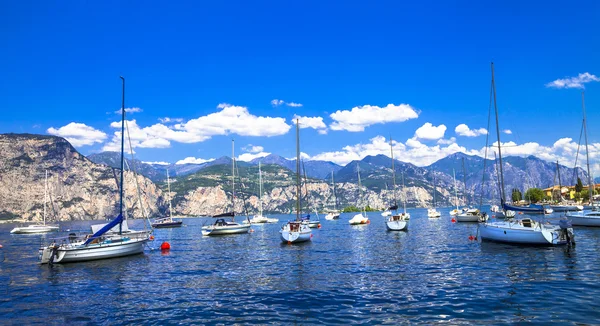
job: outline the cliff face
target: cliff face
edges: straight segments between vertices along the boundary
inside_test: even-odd
[[[47,220],[73,220],[114,218],[118,213],[118,189],[115,176],[119,171],[106,166],[93,163],[79,153],[63,138],[51,136],[23,134],[2,134],[0,138],[0,210],[0,219],[19,218],[31,221],[39,221],[43,219],[45,173],[48,170]],[[146,210],[153,216],[164,206],[162,191],[146,178],[137,176]],[[143,216],[140,207],[136,190],[135,179],[132,173],[127,172],[125,180],[126,204],[130,217],[139,218]]]

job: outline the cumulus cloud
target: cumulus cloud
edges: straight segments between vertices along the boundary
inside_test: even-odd
[[[293,123],[297,123],[296,122],[297,119],[299,124],[300,129],[307,128],[312,128],[316,130],[318,130],[319,134],[327,134],[327,127],[325,123],[323,122],[323,118],[321,117],[303,117],[296,115],[294,115],[293,119]]]
[[[62,137],[69,141],[73,146],[78,147],[84,146],[91,145],[95,143],[101,143],[107,138],[107,134],[103,132],[92,127],[86,125],[82,123],[71,122],[71,123],[57,129],[53,127],[48,128],[47,131],[49,134]]]
[[[376,124],[381,124],[395,122],[403,122],[408,120],[418,118],[418,113],[414,108],[407,104],[394,105],[389,103],[386,107],[382,107],[367,105],[352,108],[351,110],[339,110],[329,115],[335,121],[329,126],[333,130],[344,130],[354,132],[361,132],[367,127]]]
[[[455,129],[455,133],[460,136],[471,137],[475,137],[483,135],[485,135],[489,132],[484,128],[475,129],[471,129],[465,124],[459,124]]]
[[[212,161],[215,159],[213,158],[209,159],[205,159],[192,157],[186,157],[185,159],[177,161],[175,164],[177,165],[188,164],[201,164]]]
[[[583,89],[585,83],[596,82],[600,81],[600,78],[588,72],[581,73],[575,77],[567,77],[562,79],[558,79],[544,85],[549,88],[556,88],[560,89],[565,88],[579,88]]]
[[[142,163],[153,165],[162,165],[167,166],[165,165],[170,165],[170,163],[162,161],[153,161],[155,162],[149,161],[143,161]]]
[[[128,113],[138,113],[144,111],[140,108],[138,107],[135,107],[131,108],[125,108],[125,112]],[[116,111],[114,111],[114,113],[119,114],[123,113],[122,112],[122,110],[120,109]]]
[[[286,106],[293,107],[302,107],[303,105],[299,103],[291,102],[287,102],[283,100],[278,99],[274,99],[270,102],[273,107],[277,107],[285,104]]]
[[[279,106],[285,103],[283,100],[275,99],[274,98],[271,102],[271,105],[275,107]]]
[[[247,152],[254,153],[258,153],[263,151],[265,149],[261,146],[255,146],[251,144],[249,144],[241,149]]]
[[[291,102],[285,104],[288,106],[291,107],[302,107],[303,105],[299,103]]]
[[[165,117],[163,118],[159,118],[158,120],[162,123],[179,123],[183,122],[183,119],[181,118],[173,118]]]
[[[422,126],[417,129],[415,133],[415,138],[419,139],[430,140],[436,140],[444,137],[445,132],[447,128],[446,126],[442,124],[438,126],[434,126],[428,122]]]
[[[284,118],[255,116],[249,113],[246,107],[223,104],[218,104],[219,111],[184,122],[169,126],[159,123],[146,127],[139,126],[135,120],[127,121],[133,147],[158,148],[170,147],[170,141],[182,143],[195,143],[205,141],[213,136],[220,135],[237,134],[243,136],[261,136],[268,137],[282,135],[288,132],[291,126],[287,124]],[[117,130],[114,134],[112,141],[104,146],[104,150],[118,150],[120,146],[120,130]],[[112,122],[111,127],[120,129],[120,122]]]
[[[443,139],[443,138],[438,140],[437,143],[437,144],[442,145],[449,145],[457,142],[455,137],[451,137],[450,139]]]
[[[510,129],[506,129],[502,131],[504,133],[510,135],[512,134],[512,131]]]

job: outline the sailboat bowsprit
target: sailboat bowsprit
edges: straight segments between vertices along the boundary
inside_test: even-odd
[[[124,208],[123,204],[124,190],[123,186],[124,176],[124,155],[125,107],[124,102],[125,80],[121,77],[123,85],[122,119],[121,138],[121,175],[119,189],[119,193],[120,203],[119,208],[120,212],[118,216],[110,222],[106,224],[92,225],[92,234],[88,234],[82,237],[77,236],[73,233],[66,237],[54,239],[50,245],[44,246],[39,249],[39,259],[42,264],[77,262],[119,257],[143,253],[144,244],[150,240],[151,231],[136,231],[128,229],[127,221],[123,218]]]

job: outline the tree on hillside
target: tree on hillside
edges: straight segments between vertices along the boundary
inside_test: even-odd
[[[525,195],[525,199],[526,198],[531,202],[538,202],[542,201],[545,197],[545,195],[542,189],[538,188],[530,188],[526,191]]]
[[[521,200],[522,200],[522,194],[520,190],[516,188],[513,188],[511,198],[512,198],[512,202],[517,202]]]
[[[575,187],[575,191],[576,193],[580,193],[583,189],[583,185],[581,180],[578,176],[577,181],[577,183]]]

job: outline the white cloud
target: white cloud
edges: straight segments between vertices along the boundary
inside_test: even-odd
[[[154,165],[162,165],[167,166],[165,165],[170,165],[170,163],[162,161],[157,161],[153,162],[149,161],[143,161],[142,163]]]
[[[575,77],[567,77],[562,79],[558,79],[544,85],[549,88],[560,88],[558,89],[567,88],[579,88],[583,89],[585,83],[596,82],[600,81],[600,78],[588,72],[581,73]]]
[[[255,146],[251,144],[248,144],[248,145],[242,148],[242,150],[252,153],[258,153],[264,151],[264,148],[261,146]]]
[[[274,98],[271,102],[271,105],[275,107],[279,106],[285,103],[283,100],[275,99]]]
[[[321,117],[303,117],[296,115],[294,115],[293,119],[293,123],[297,123],[296,122],[297,119],[299,124],[300,129],[307,128],[312,128],[316,130],[318,130],[319,134],[327,134],[327,127],[325,123],[323,122],[323,118]]]
[[[457,142],[455,137],[451,137],[450,139],[443,139],[443,138],[438,140],[437,143],[437,144],[442,145],[449,145]]]
[[[512,134],[512,131],[510,129],[506,129],[502,131],[504,133],[510,135]]]
[[[484,128],[475,129],[471,129],[465,124],[461,124],[457,126],[456,127],[454,132],[460,136],[471,137],[475,137],[483,135],[485,135],[489,132]]]
[[[410,105],[406,104],[395,105],[389,103],[386,107],[382,107],[367,105],[352,108],[351,110],[339,110],[331,114],[330,117],[335,121],[329,126],[333,130],[344,130],[354,132],[364,131],[365,128],[374,124],[380,124],[394,122],[403,122],[408,120],[418,118],[418,113]]]
[[[444,137],[445,132],[447,128],[446,126],[442,124],[436,127],[431,124],[432,123],[427,122],[422,126],[418,128],[415,132],[415,138],[419,139],[432,140],[436,140]]]
[[[269,155],[272,153],[264,152],[261,152],[257,153],[246,153],[242,154],[237,157],[237,160],[242,161],[248,162],[256,158],[264,157]]]
[[[175,164],[177,165],[188,164],[200,164],[212,161],[215,159],[213,158],[209,159],[205,159],[192,157],[186,157],[185,159],[177,161]]]
[[[71,122],[71,123],[57,129],[53,127],[48,128],[47,131],[49,134],[62,137],[69,141],[73,146],[78,147],[82,146],[91,145],[95,143],[101,143],[107,138],[107,134],[103,132],[92,127],[86,125],[82,123]]]
[[[282,135],[288,132],[291,126],[286,123],[284,118],[263,117],[250,114],[246,107],[236,106],[225,104],[218,104],[220,111],[181,123],[170,126],[158,123],[148,127],[140,127],[135,120],[128,121],[128,126],[131,137],[133,148],[141,147],[152,148],[163,148],[170,147],[170,141],[182,143],[195,143],[204,141],[216,135],[237,134],[243,136],[262,136],[266,137]],[[116,130],[111,143],[105,145],[104,150],[120,150],[120,130]],[[112,122],[111,127],[120,129],[121,122]]]
[[[174,122],[179,123],[183,122],[183,119],[181,118],[173,118],[165,117],[163,118],[158,118],[158,120],[162,123],[167,123]]]
[[[138,107],[135,107],[131,108],[125,108],[125,112],[128,113],[138,113],[144,111],[140,108]],[[116,111],[114,111],[114,113],[119,114],[123,113],[122,112],[122,110],[120,109]]]
[[[299,103],[290,102],[285,104],[288,106],[291,107],[302,107],[303,105]]]

